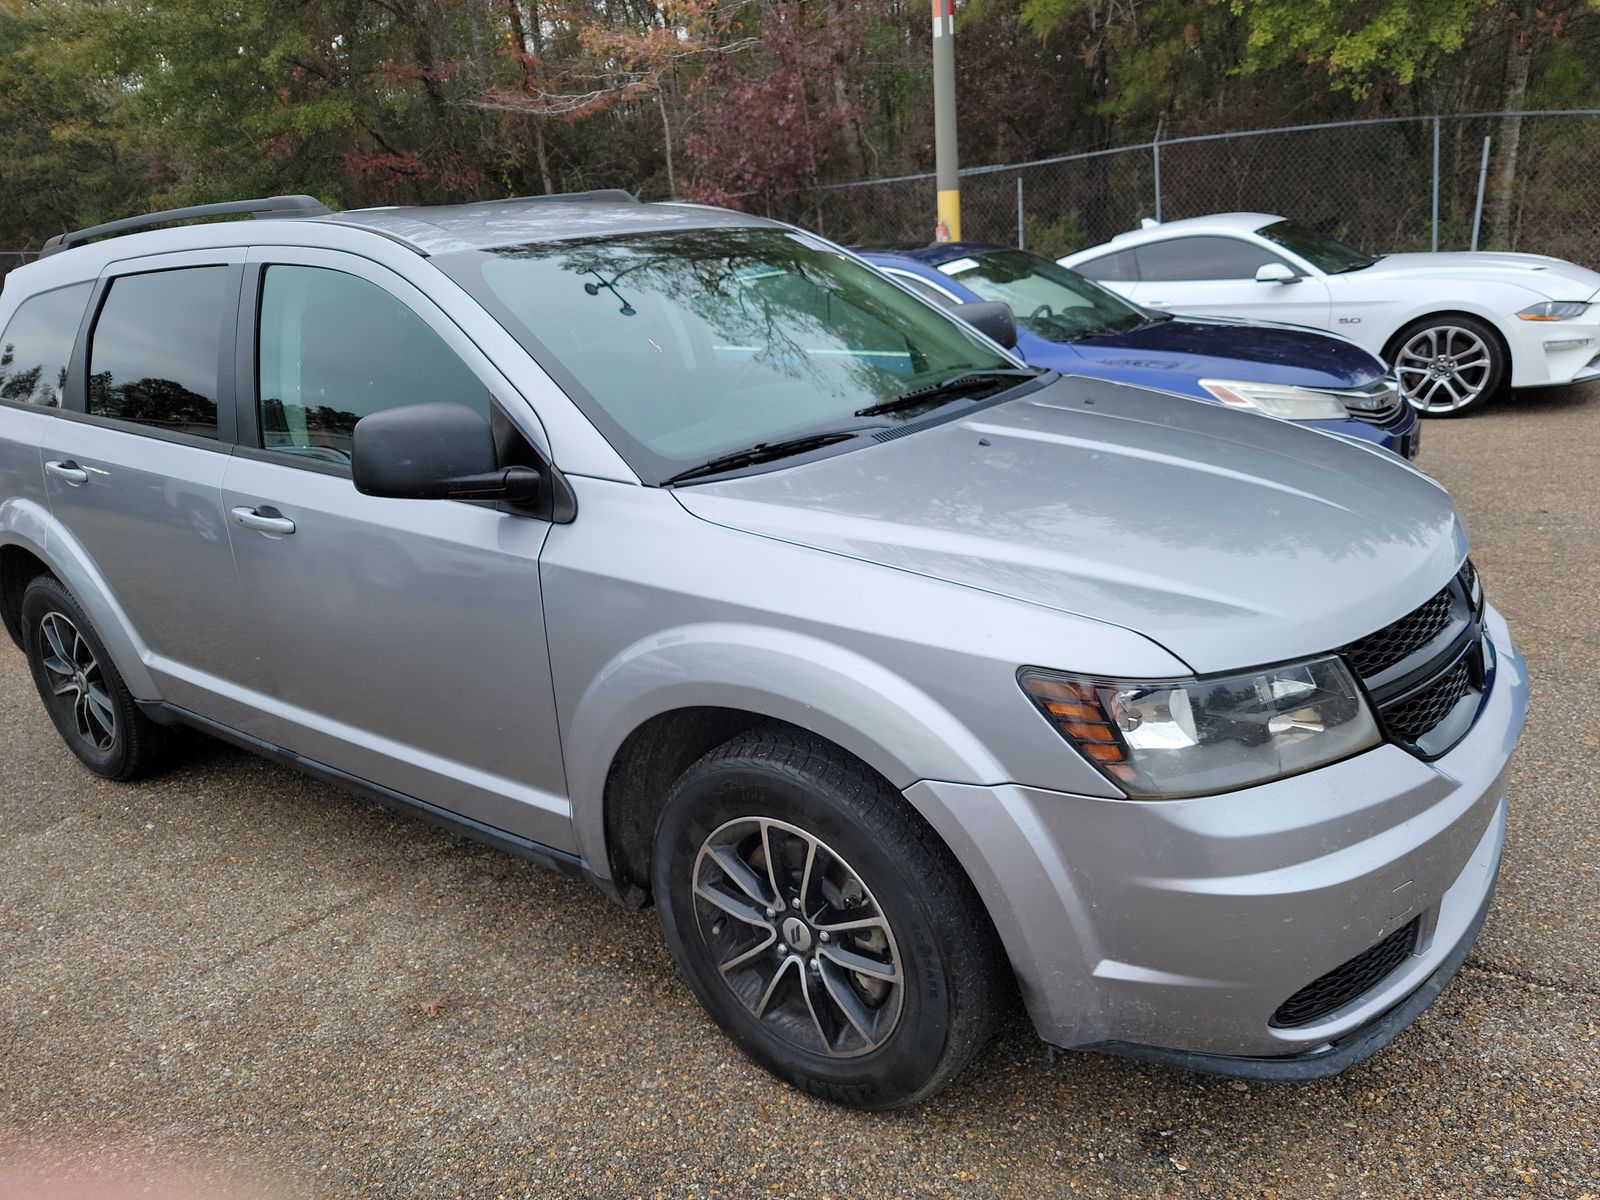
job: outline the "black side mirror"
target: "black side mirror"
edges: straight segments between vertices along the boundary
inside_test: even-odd
[[[1013,349],[1017,346],[1018,335],[1015,314],[1009,305],[1003,302],[973,302],[963,304],[953,310],[957,316],[1006,349]]]
[[[527,466],[498,466],[491,426],[483,414],[457,403],[433,403],[389,409],[359,419],[353,433],[352,472],[356,489],[363,494],[390,498],[529,501],[538,494],[541,472]]]

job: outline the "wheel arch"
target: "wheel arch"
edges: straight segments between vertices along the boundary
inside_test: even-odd
[[[970,730],[919,687],[866,658],[805,635],[734,626],[705,626],[678,630],[622,652],[599,673],[563,721],[569,790],[577,848],[592,872],[626,898],[642,901],[656,816],[672,782],[702,754],[758,723],[779,722],[838,747],[901,792],[925,777],[992,784],[1005,774]]]
[[[138,699],[157,699],[160,695],[146,666],[143,644],[106,582],[80,543],[40,504],[30,499],[14,498],[0,505],[0,622],[20,648],[20,629],[15,622],[20,610],[22,592],[34,576],[45,572],[60,581],[88,616],[130,693]]]

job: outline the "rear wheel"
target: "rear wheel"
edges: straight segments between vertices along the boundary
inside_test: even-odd
[[[69,748],[93,772],[111,780],[132,780],[155,770],[163,763],[169,731],[149,720],[139,710],[87,616],[63,586],[53,576],[40,575],[25,588],[21,609],[23,644],[33,678],[49,716]]]
[[[668,946],[703,1005],[740,1048],[774,1075],[813,1094],[855,1107],[887,1110],[915,1103],[941,1090],[989,1037],[1009,992],[1009,969],[981,903],[948,850],[888,784],[832,745],[780,726],[747,732],[702,758],[675,785],[661,817],[651,866],[654,891]]]
[[[1389,355],[1405,397],[1424,416],[1455,417],[1472,413],[1503,390],[1509,371],[1508,356],[1497,334],[1485,323],[1464,314],[1423,318],[1402,330],[1390,345]]]

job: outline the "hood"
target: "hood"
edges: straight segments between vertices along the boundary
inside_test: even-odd
[[[1199,377],[1283,383],[1315,387],[1361,387],[1382,377],[1387,369],[1375,355],[1350,341],[1323,333],[1289,326],[1222,319],[1183,317],[1157,321],[1126,333],[1110,334],[1070,343],[1070,347],[1080,357],[1118,369],[1164,369]]]
[[[677,489],[675,495],[692,514],[725,526],[924,575],[1128,628],[1152,639],[1202,673],[1237,669],[1325,652],[1396,620],[1435,594],[1459,567],[1467,542],[1445,490],[1392,455],[1271,418],[1103,381],[1060,378],[1029,395],[920,430],[897,429],[879,444],[767,473]],[[1036,665],[1072,669],[1073,646],[1039,646]]]
[[[1469,280],[1512,284],[1526,288],[1552,299],[1588,300],[1600,293],[1600,273],[1554,257],[1530,254],[1489,252],[1455,252],[1451,253],[1404,253],[1385,256],[1371,266],[1345,276],[1351,280],[1394,277],[1465,282]]]

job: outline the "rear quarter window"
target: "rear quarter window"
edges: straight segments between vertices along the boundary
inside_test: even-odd
[[[31,296],[20,304],[0,336],[0,400],[58,408],[62,406],[68,366],[91,284],[81,283]]]

